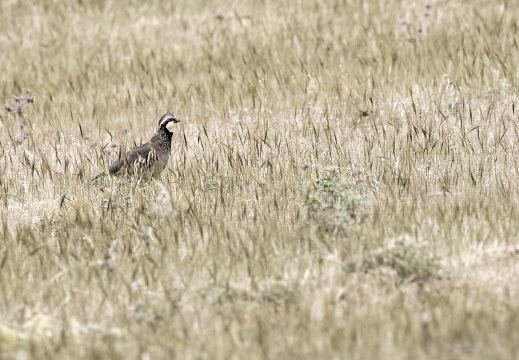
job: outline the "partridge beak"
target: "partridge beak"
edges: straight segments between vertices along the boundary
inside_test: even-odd
[[[172,120],[174,123],[182,122],[181,121],[181,119],[176,118]]]

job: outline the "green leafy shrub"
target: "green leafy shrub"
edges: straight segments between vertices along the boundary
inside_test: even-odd
[[[366,210],[364,198],[354,182],[349,180],[341,174],[340,168],[332,168],[324,171],[324,176],[317,181],[315,189],[308,194],[306,202],[309,219],[325,230],[334,232],[362,222],[365,217]]]
[[[376,248],[365,255],[356,258],[348,264],[348,272],[353,272],[358,271],[369,272],[381,270],[385,268],[393,269],[396,273],[399,279],[405,282],[420,281],[425,281],[439,271],[439,265],[438,258],[425,249],[425,244],[407,236],[403,236],[392,240],[382,246]]]

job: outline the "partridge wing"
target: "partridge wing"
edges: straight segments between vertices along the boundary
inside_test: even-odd
[[[149,142],[127,152],[124,157],[121,156],[110,165],[109,170],[110,175],[116,175],[120,174],[122,170],[130,171],[132,169],[140,168],[147,163],[146,159],[148,158],[150,152],[153,152]]]
[[[139,168],[138,172],[139,171],[144,170],[153,171],[161,169],[156,169],[158,165],[158,154],[159,148],[157,144],[151,142],[140,146],[134,150],[131,160],[129,158],[128,161],[133,161],[135,169]]]
[[[142,145],[141,145],[130,151],[126,154],[126,157],[129,164],[133,164],[137,162],[142,163],[140,162],[145,162],[148,157],[149,153],[153,151],[153,149],[150,145],[150,143],[146,143]]]

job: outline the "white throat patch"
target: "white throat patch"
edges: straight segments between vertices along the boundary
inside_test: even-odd
[[[175,122],[174,121],[170,121],[167,125],[166,123],[166,128],[169,132],[173,133],[173,130]]]

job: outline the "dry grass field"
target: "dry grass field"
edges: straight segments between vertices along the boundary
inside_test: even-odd
[[[504,0],[358,1],[351,0],[267,1],[94,1],[28,1],[0,0],[0,101],[6,105],[0,108],[0,358],[209,359],[517,359],[519,355],[519,169],[518,75],[519,3]],[[158,180],[145,181],[129,178],[93,177],[105,171],[119,153],[148,140],[155,131],[158,118],[169,110],[182,119],[174,135],[171,161]]]

